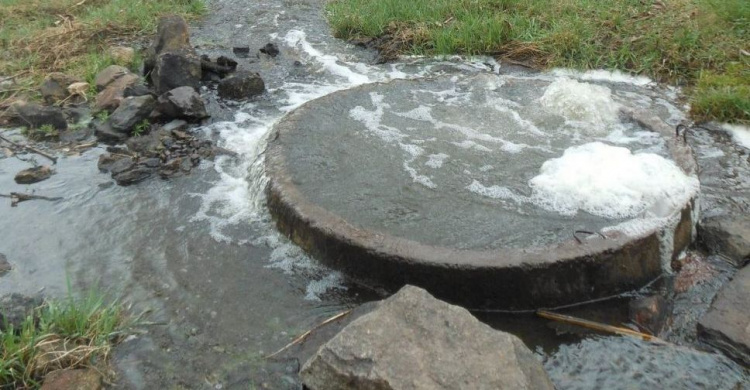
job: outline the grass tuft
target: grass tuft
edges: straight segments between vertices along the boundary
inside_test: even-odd
[[[11,92],[0,93],[0,100],[24,94],[33,96],[37,87],[45,76],[52,72],[61,72],[84,78],[90,82],[98,71],[115,62],[105,50],[110,46],[143,42],[143,38],[155,32],[159,16],[167,14],[178,14],[190,20],[206,12],[204,0],[0,0],[0,77],[15,77],[18,87]],[[138,64],[137,59],[131,65],[134,71]]]
[[[107,302],[102,295],[92,292],[79,299],[71,297],[60,301],[51,301],[36,310],[34,314],[27,317],[19,329],[10,328],[0,332],[0,389],[34,389],[39,387],[44,376],[51,371],[66,368],[93,367],[103,367],[106,363],[112,347],[124,338],[124,332],[134,324],[135,320],[126,315],[118,302]]]
[[[750,45],[750,1],[744,0],[416,0],[332,0],[328,5],[328,15],[335,35],[343,39],[364,38],[380,38],[388,59],[395,54],[446,54],[489,55],[537,67],[567,67],[579,69],[616,69],[634,74],[645,75],[660,81],[687,87],[695,119],[749,123],[750,85],[746,76],[733,73],[735,68],[750,69]]]

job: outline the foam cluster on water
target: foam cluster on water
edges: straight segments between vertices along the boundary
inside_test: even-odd
[[[569,121],[581,124],[583,128],[592,133],[604,134],[608,126],[618,121],[620,106],[613,100],[611,90],[607,87],[578,81],[566,78],[561,78],[549,85],[540,101],[547,109],[565,117]]]
[[[675,163],[660,156],[650,153],[633,154],[629,149],[609,145],[599,142],[595,142],[568,148],[562,156],[545,162],[541,168],[539,175],[530,180],[529,184],[533,190],[532,199],[536,204],[548,210],[571,216],[580,211],[607,218],[632,218],[647,213],[652,216],[666,216],[679,209],[693,197],[699,189],[698,179],[685,174]]]
[[[721,127],[730,134],[736,143],[746,148],[750,149],[750,128],[739,125],[725,124]]]

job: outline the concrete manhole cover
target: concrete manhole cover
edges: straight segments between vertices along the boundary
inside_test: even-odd
[[[367,283],[394,289],[406,283],[423,286],[439,297],[475,308],[504,308],[523,309],[561,305],[611,295],[642,286],[668,268],[669,261],[689,243],[695,220],[693,203],[699,188],[691,152],[664,122],[615,98],[608,87],[564,78],[550,80],[486,74],[478,76],[394,81],[341,91],[307,103],[278,122],[269,142],[266,163],[269,185],[269,205],[280,229],[305,249],[333,267]]]

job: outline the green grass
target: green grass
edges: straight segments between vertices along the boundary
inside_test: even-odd
[[[9,329],[4,332],[0,331],[0,389],[34,389],[39,387],[45,374],[55,369],[91,366],[100,368],[105,365],[112,346],[122,339],[125,331],[135,322],[128,317],[117,302],[108,303],[100,294],[90,293],[77,300],[71,296],[63,300],[49,302],[37,309],[34,316],[28,316],[19,329]]]
[[[522,62],[537,67],[567,67],[579,69],[615,69],[651,77],[657,80],[686,87],[696,119],[750,123],[750,97],[747,70],[750,65],[750,57],[741,54],[741,50],[750,51],[750,1],[743,0],[439,0],[332,0],[328,6],[329,19],[336,36],[345,39],[367,37],[387,37],[391,49],[396,48],[396,54],[484,54]]]
[[[18,87],[13,93],[20,92],[33,96],[37,87],[46,74],[57,71],[79,77],[91,83],[98,71],[115,62],[106,51],[109,46],[143,42],[143,38],[155,32],[159,15],[178,14],[190,19],[202,15],[206,10],[204,0],[0,0],[0,76],[18,76]],[[135,69],[141,60],[137,58],[129,65]],[[12,93],[5,93],[0,99],[8,99]]]

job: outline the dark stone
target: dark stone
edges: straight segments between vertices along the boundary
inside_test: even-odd
[[[701,340],[721,350],[731,358],[748,367],[750,366],[750,298],[750,267],[745,267],[734,276],[733,280],[723,287],[716,296],[709,310],[698,322],[698,335]]]
[[[155,106],[155,99],[149,95],[125,98],[118,108],[114,111],[108,119],[107,123],[112,130],[128,135],[131,134],[134,127],[149,117]]]
[[[97,166],[100,171],[105,173],[110,171],[115,162],[123,158],[122,156],[106,153],[99,156],[98,162]]]
[[[140,84],[132,84],[134,85],[129,85],[124,89],[123,94],[124,97],[139,96],[149,95],[153,93],[151,91],[146,85]]]
[[[184,119],[194,121],[198,121],[209,116],[206,110],[205,105],[199,94],[191,87],[178,87],[158,97],[155,109],[159,112],[161,117],[167,119]]]
[[[128,74],[132,73],[125,67],[117,65],[110,65],[98,73],[95,78],[95,84],[96,90],[101,92],[107,87],[118,79]]]
[[[182,17],[175,15],[168,15],[160,18],[158,24],[157,33],[152,44],[146,51],[144,62],[144,75],[151,74],[156,65],[156,60],[159,54],[172,51],[178,51],[190,48],[189,31],[188,25]]]
[[[128,157],[124,157],[117,160],[110,165],[109,168],[110,173],[114,176],[128,171],[135,167],[135,163],[133,158]]]
[[[23,170],[17,173],[14,179],[17,184],[31,184],[39,182],[48,179],[54,173],[52,169],[48,166],[39,166]]]
[[[161,138],[169,134],[162,129],[159,130],[153,131],[146,135],[138,137],[133,137],[127,140],[126,143],[129,151],[136,153],[140,156],[147,157],[153,157],[158,156],[160,152],[163,148]]]
[[[37,297],[35,298],[25,296],[13,293],[0,298],[0,331],[7,331],[11,326],[15,329],[19,329],[27,317],[34,314],[34,310],[43,304],[43,300]]]
[[[43,384],[39,390],[98,390],[102,389],[102,380],[101,376],[97,370],[92,368],[87,368],[83,369],[63,369],[50,372],[45,376]]]
[[[115,175],[113,175],[113,179],[121,186],[126,186],[136,184],[143,181],[152,176],[153,170],[148,168],[140,167],[135,168]]]
[[[207,83],[212,82],[219,82],[222,78],[221,76],[213,72],[204,70],[202,76],[202,81]]]
[[[82,81],[79,79],[59,72],[55,72],[48,75],[43,82],[40,88],[40,92],[44,101],[49,104],[53,104],[65,100],[70,95],[68,88],[71,84]]]
[[[88,139],[93,133],[92,128],[88,127],[84,128],[79,128],[75,130],[70,129],[64,132],[60,133],[59,138],[60,141],[66,143],[77,143],[82,142]]]
[[[58,130],[63,130],[67,128],[67,123],[65,117],[61,108],[54,106],[44,106],[33,103],[20,103],[13,106],[16,118],[15,122],[21,126],[26,126],[30,128],[39,128],[43,126],[51,126]]]
[[[744,215],[733,214],[731,215],[721,215],[705,218],[698,224],[698,238],[703,247],[711,254],[717,254],[731,261],[736,266],[740,267],[750,261],[750,216]]]
[[[4,254],[0,253],[0,277],[3,276],[13,269],[12,268],[11,264],[7,261],[7,257]]]
[[[140,163],[144,166],[150,168],[158,168],[160,165],[160,159],[156,158],[149,158]]]
[[[201,61],[201,65],[203,73],[203,78],[204,80],[208,77],[207,73],[211,74],[212,73],[216,75],[220,78],[224,78],[229,74],[235,71],[237,66],[235,61],[233,66],[222,65],[217,62],[215,63],[210,60],[207,56],[202,56]],[[220,57],[227,60],[226,57]],[[227,61],[224,61],[225,64]]]
[[[157,55],[155,62],[154,69],[151,74],[151,79],[153,83],[157,94],[162,94],[176,88],[186,86],[191,87],[195,89],[199,88],[202,75],[201,60],[191,47],[178,50],[165,52]]]
[[[109,124],[107,122],[103,123],[100,123],[96,125],[94,134],[99,142],[101,142],[112,145],[122,143],[128,138],[128,134],[113,130]]]
[[[244,47],[234,47],[233,50],[233,54],[240,58],[246,58],[248,57],[250,52],[250,48],[246,46],[242,46]]]
[[[218,65],[232,69],[232,72],[235,71],[238,65],[237,61],[234,60],[225,56],[221,56],[217,58],[216,62]]]
[[[393,296],[379,303],[376,309],[356,319],[320,348],[316,354],[303,365],[300,376],[304,384],[312,390],[334,389],[338,390],[359,389],[380,390],[403,389],[554,389],[541,364],[521,340],[511,334],[495,330],[473,317],[466,309],[437,300],[424,290],[416,287],[406,286]],[[415,369],[415,362],[428,362],[418,365],[420,369]]]
[[[262,94],[265,89],[265,84],[258,73],[250,72],[237,72],[236,74],[221,81],[218,86],[218,93],[221,98],[235,100],[242,100]]]
[[[657,295],[638,299],[629,302],[629,311],[631,320],[642,330],[654,335],[659,335],[667,324],[671,310],[671,306],[662,296]]]
[[[260,52],[268,55],[272,57],[276,57],[280,52],[278,48],[275,44],[271,43],[267,43],[266,45],[259,50]]]

